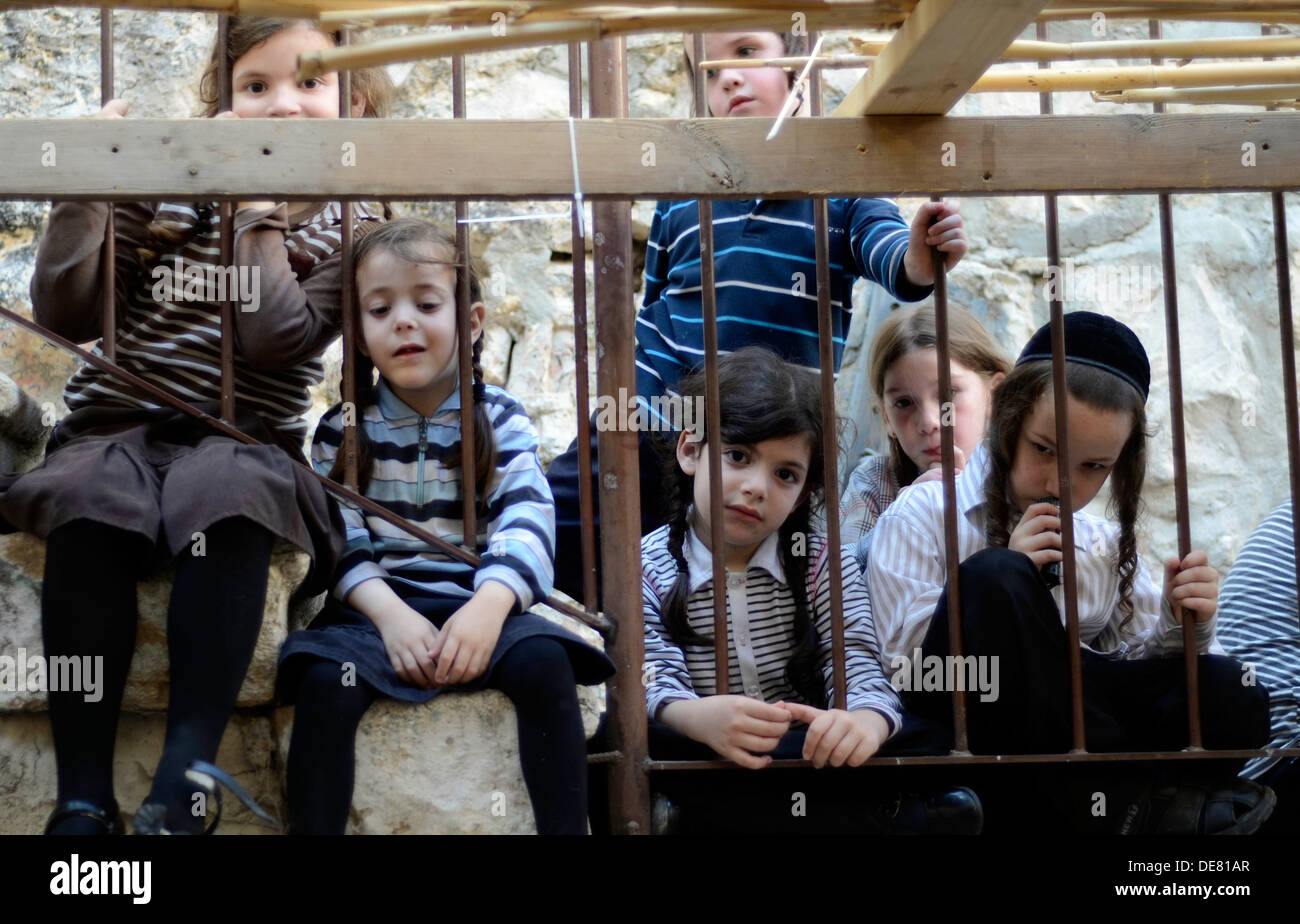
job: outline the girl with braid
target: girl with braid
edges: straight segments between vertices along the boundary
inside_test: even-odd
[[[761,347],[746,347],[719,358],[723,522],[714,524],[713,535],[726,566],[725,588],[716,588],[709,545],[711,489],[704,434],[683,431],[666,474],[669,522],[642,539],[645,654],[651,754],[657,757],[724,757],[747,769],[766,768],[774,758],[803,758],[817,767],[859,767],[893,738],[891,752],[935,750],[902,714],[897,693],[882,670],[867,593],[852,548],[828,549],[824,536],[810,532],[810,516],[822,499],[824,435],[819,378]],[[978,831],[979,803],[968,789],[950,793],[948,801],[909,801],[910,819],[900,819],[901,800],[891,792],[880,807],[860,777],[835,777],[849,789],[832,793],[819,773],[806,815],[795,813],[794,831],[870,830],[869,815],[890,831],[894,822],[907,821],[913,830]],[[841,556],[847,709],[835,708],[829,555]],[[763,798],[747,797],[728,822],[743,814],[754,830],[775,833],[791,817],[789,787],[782,785]],[[725,593],[728,624],[729,693],[718,693],[714,641],[714,593]],[[703,400],[705,385],[703,370],[680,381],[683,400]],[[739,790],[717,787],[704,800],[715,817]]]
[[[346,544],[331,598],[309,629],[291,634],[282,651],[279,684],[285,700],[297,703],[287,771],[290,830],[294,833],[344,833],[353,789],[355,734],[364,712],[379,695],[412,703],[426,702],[444,690],[500,689],[513,700],[517,714],[522,768],[540,833],[586,833],[585,738],[574,683],[599,684],[614,672],[605,655],[528,609],[551,594],[553,578],[554,516],[551,494],[539,464],[536,431],[517,398],[484,382],[480,362],[485,306],[472,268],[457,264],[454,240],[423,220],[400,219],[371,230],[355,246],[357,324],[357,408],[339,404],[323,417],[315,434],[312,458],[317,471],[343,481],[342,439],[354,413],[357,424],[359,491],[451,544],[469,546],[481,557],[476,569],[345,502]],[[469,319],[472,338],[475,484],[466,486],[461,476],[460,393],[456,293],[459,273],[470,273]],[[477,534],[466,542],[462,518],[463,490],[475,497]]]
[[[1078,310],[1064,316],[1071,499],[1086,746],[1089,751],[1178,750],[1188,745],[1182,619],[1195,620],[1204,747],[1211,749],[1253,749],[1269,741],[1267,695],[1262,687],[1243,683],[1243,665],[1224,656],[1214,637],[1219,577],[1203,550],[1165,561],[1163,593],[1138,557],[1136,533],[1147,461],[1146,403],[1151,371],[1145,350],[1130,328],[1107,316]],[[1030,339],[1012,371],[995,391],[988,434],[956,479],[962,654],[997,666],[1001,684],[995,696],[966,695],[971,750],[980,753],[1060,753],[1071,747],[1070,671],[1059,568],[1062,544],[1050,325],[1043,326]],[[1098,767],[1034,772],[1071,784],[1056,787],[1064,820],[1094,831],[1173,833],[1252,833],[1267,818],[1276,800],[1271,790],[1235,777],[1242,760],[1171,761],[1161,770],[1120,765],[1115,775]],[[877,521],[867,573],[885,663],[900,665],[951,657],[945,560],[943,484],[929,481],[905,490]],[[951,689],[906,690],[907,708],[939,722],[951,722]],[[1027,807],[1024,788],[1013,794],[1009,811],[1046,819],[1042,802]],[[1109,481],[1108,517],[1082,512]],[[1112,807],[1098,813],[1096,793],[1105,793]]]

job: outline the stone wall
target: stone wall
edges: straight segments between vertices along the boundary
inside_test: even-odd
[[[1288,492],[1270,213],[1266,195],[1177,195],[1173,203],[1182,340],[1193,541],[1225,572],[1251,529]],[[539,426],[546,461],[562,450],[575,434],[571,254],[567,207],[555,202],[480,202],[469,207],[473,217],[531,212],[564,216],[537,222],[475,225],[471,247],[485,268],[489,308],[485,363],[491,379],[521,396]],[[1065,306],[1111,312],[1133,326],[1149,349],[1155,371],[1148,418],[1155,439],[1147,491],[1149,551],[1163,555],[1174,549],[1172,473],[1158,218],[1154,196],[1077,196],[1060,198],[1061,253],[1072,260],[1078,289]],[[1043,208],[1039,197],[971,197],[962,202],[971,252],[949,278],[951,298],[980,316],[1012,356],[1046,316]],[[98,102],[97,13],[67,8],[0,13],[0,118],[82,116],[95,111]],[[132,117],[183,117],[195,109],[197,75],[213,38],[213,16],[125,11],[116,15],[118,94],[132,100]],[[565,49],[551,47],[473,56],[468,60],[468,112],[472,118],[555,118],[567,115]],[[19,830],[35,830],[53,795],[53,770],[43,715],[26,713],[7,717],[0,755],[0,793]],[[637,117],[688,116],[691,103],[677,36],[639,36],[629,39],[630,114]],[[45,419],[65,413],[59,395],[76,362],[25,332],[0,323],[0,371],[16,380]],[[255,794],[279,808],[279,791],[268,774],[285,742],[284,714],[270,714],[265,691],[256,693],[257,708],[240,716],[219,760],[251,782]],[[0,201],[0,304],[29,314],[28,284],[47,204]],[[870,441],[878,437],[879,425],[863,395],[863,345],[869,302],[877,312],[890,306],[860,282],[840,387],[842,408]],[[397,118],[450,117],[450,68],[444,60],[391,67],[399,92]],[[512,798],[503,817],[484,810],[484,800],[508,783],[484,777],[459,794],[469,801],[457,808],[429,806],[428,825],[456,814],[465,830],[526,830],[532,819]],[[118,774],[131,778],[120,797],[142,797],[159,745],[161,716],[151,714],[125,720],[121,735],[139,743],[119,749]],[[968,97],[954,115],[1037,114],[1036,96],[997,94]],[[12,591],[36,606],[31,582],[36,552],[4,562]],[[387,830],[403,823],[377,808],[354,806],[354,830]],[[1249,26],[1176,24],[1165,29],[1168,36],[1253,34]],[[1057,94],[1057,113],[1117,112],[1080,94]],[[638,275],[653,202],[634,206],[635,270]],[[857,70],[826,73],[828,108],[859,78]],[[1089,294],[1080,284],[1099,273],[1137,283]],[[448,204],[397,205],[451,223]],[[1052,27],[1054,40],[1093,39],[1083,25]],[[391,739],[391,714],[377,712],[366,734]],[[1107,38],[1145,37],[1145,24],[1115,25]],[[1300,228],[1300,197],[1286,196],[1291,228]],[[317,397],[316,415],[338,398],[336,388],[324,387]],[[396,779],[400,765],[380,763],[365,772]],[[1300,279],[1300,249],[1291,247],[1291,272]],[[834,36],[827,49],[849,51],[844,36]],[[908,218],[922,199],[898,200]],[[599,701],[584,700],[589,725]],[[0,644],[11,647],[17,637],[0,631]],[[403,756],[427,767],[428,754]],[[31,463],[30,454],[10,463],[19,469]],[[867,193],[898,194],[917,190],[863,190]],[[500,724],[500,710],[481,721]]]

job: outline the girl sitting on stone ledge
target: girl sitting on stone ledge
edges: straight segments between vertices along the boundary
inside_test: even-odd
[[[537,456],[538,437],[524,409],[511,394],[483,382],[480,360],[485,309],[473,269],[456,263],[455,241],[423,220],[401,219],[372,230],[356,245],[358,427],[358,481],[363,494],[452,543],[472,545],[481,557],[477,570],[440,552],[381,519],[343,504],[348,539],[332,598],[308,630],[291,634],[282,651],[279,684],[285,699],[296,704],[287,775],[290,833],[344,833],[353,790],[355,735],[362,716],[379,695],[414,703],[426,702],[444,690],[500,689],[516,708],[521,764],[540,834],[586,833],[586,749],[575,683],[600,684],[615,670],[605,655],[527,608],[552,592],[555,508]],[[461,479],[460,391],[456,300],[458,273],[470,272],[470,327],[473,340],[475,481],[467,487]],[[339,404],[321,419],[311,453],[318,472],[343,480],[340,449],[351,409]],[[466,544],[461,516],[464,490],[474,491],[477,535]]]
[[[305,590],[322,589],[337,557],[326,493],[290,460],[301,457],[309,386],[323,377],[319,355],[339,332],[339,208],[336,203],[251,201],[237,203],[231,229],[223,228],[211,204],[115,204],[116,273],[112,281],[100,277],[108,207],[105,203],[64,201],[53,206],[31,286],[34,317],[47,328],[77,342],[93,341],[102,332],[102,287],[115,284],[117,364],[134,375],[217,416],[221,394],[221,302],[210,283],[231,278],[255,310],[234,311],[236,427],[264,443],[251,447],[219,433],[93,365],[82,365],[67,385],[63,399],[72,412],[55,427],[42,465],[23,475],[0,478],[0,525],[34,534],[48,541],[41,601],[45,656],[103,656],[103,697],[91,703],[75,690],[49,693],[58,782],[58,804],[45,830],[57,834],[119,833],[122,827],[114,795],[112,764],[118,717],[136,639],[138,579],[156,565],[172,560],[176,568],[167,621],[170,685],[164,750],[145,803],[135,817],[136,833],[198,833],[205,827],[196,792],[230,780],[212,765],[254,650],[264,610],[272,545],[285,540],[313,557]],[[295,76],[299,54],[335,45],[338,36],[294,20],[232,17],[226,47],[215,47],[199,88],[207,116],[217,116],[217,77],[224,68],[232,79],[232,109],[224,118],[338,118],[340,99],[336,74],[301,82]],[[353,77],[352,116],[383,116],[390,87],[382,71],[366,70]],[[234,267],[219,266],[220,237],[233,233]],[[98,115],[122,119],[130,104],[115,98]]]

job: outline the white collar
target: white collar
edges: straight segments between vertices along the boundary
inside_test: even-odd
[[[688,528],[682,551],[688,566],[689,592],[693,593],[713,579],[712,556],[707,546],[697,535],[693,526],[689,522],[690,515],[688,511]],[[786,584],[785,572],[780,562],[778,546],[780,539],[779,530],[769,535],[755,550],[746,567],[746,572],[756,568],[766,571],[781,584]]]

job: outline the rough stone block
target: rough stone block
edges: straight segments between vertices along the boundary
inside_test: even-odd
[[[47,714],[0,714],[0,835],[41,833],[56,799],[56,775],[53,745]],[[284,818],[284,809],[275,761],[271,717],[238,713],[226,729],[216,763],[232,775],[273,817]],[[163,744],[165,716],[124,713],[119,724],[114,765],[116,797],[128,822],[148,793]],[[275,833],[255,819],[230,793],[223,794],[223,815],[218,834],[254,834]]]
[[[0,657],[19,659],[43,656],[40,622],[40,598],[46,543],[28,534],[0,535]],[[253,658],[238,699],[239,707],[264,705],[272,703],[277,657],[290,623],[290,599],[309,569],[309,556],[284,544],[273,551],[263,623]],[[136,649],[124,697],[124,709],[142,712],[165,711],[168,697],[168,656],[166,646],[166,618],[171,585],[170,571],[157,574],[138,585],[139,619]],[[46,694],[42,691],[18,690],[18,677],[13,678],[12,689],[0,689],[0,712],[45,710]],[[0,684],[11,686],[0,672]]]

